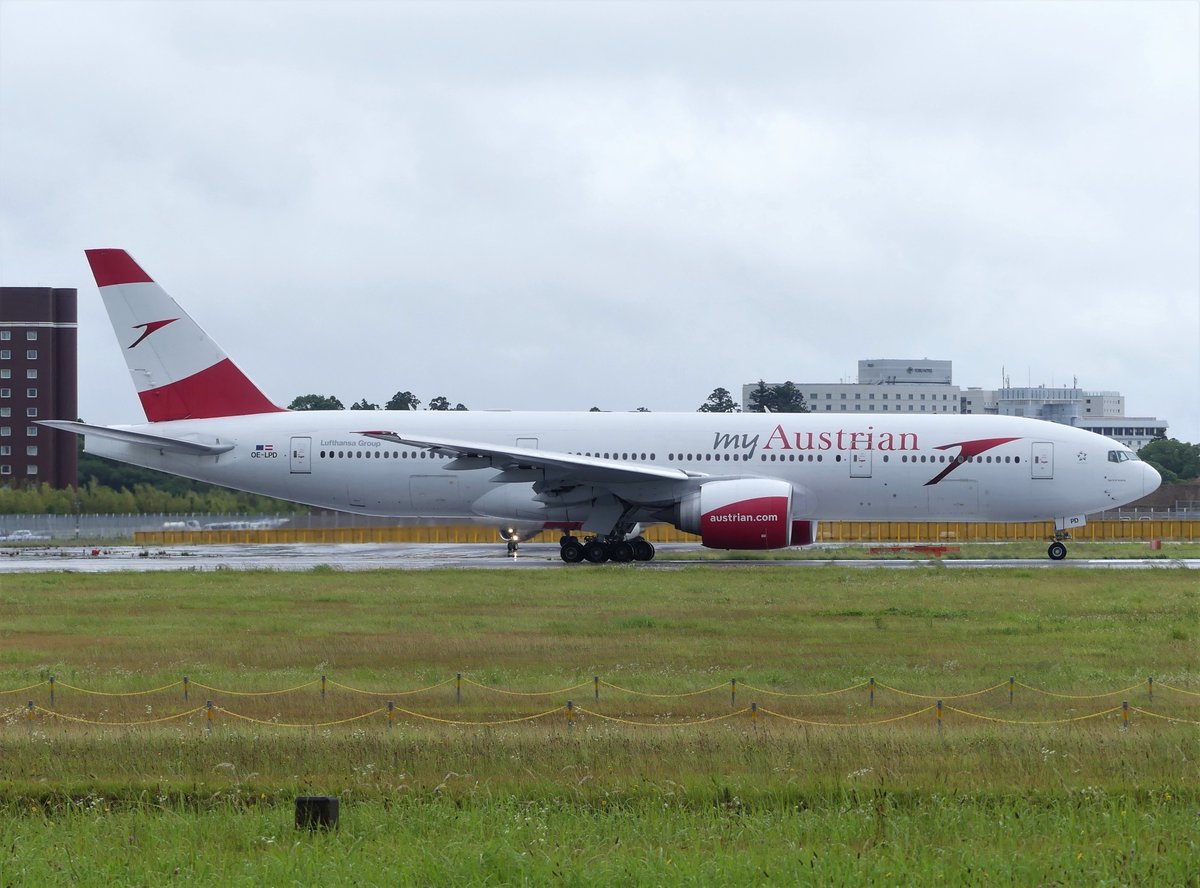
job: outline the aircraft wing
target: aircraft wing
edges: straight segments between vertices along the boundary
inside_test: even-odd
[[[449,439],[414,437],[387,431],[363,431],[356,434],[403,445],[427,448],[440,454],[456,457],[462,463],[459,467],[451,464],[446,468],[479,468],[471,462],[487,460],[492,467],[513,472],[512,480],[529,480],[519,470],[544,469],[550,477],[566,481],[607,485],[651,481],[681,481],[706,476],[677,469],[625,461],[614,461],[568,453]],[[496,481],[507,480],[502,474]]]
[[[152,447],[158,449],[200,455],[218,455],[234,449],[234,443],[209,443],[146,433],[123,429],[92,425],[80,422],[60,420],[42,420],[37,424],[76,434],[92,435],[125,443]]]

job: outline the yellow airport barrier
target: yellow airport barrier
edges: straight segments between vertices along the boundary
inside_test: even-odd
[[[134,539],[138,545],[258,544],[429,543],[491,544],[501,542],[496,528],[479,525],[448,525],[440,526],[257,529],[253,530],[172,530],[135,532]],[[967,542],[1040,541],[1053,536],[1053,522],[982,523],[954,522],[875,522],[831,521],[818,523],[818,543],[913,543],[946,545]],[[1200,538],[1200,521],[1156,520],[1096,520],[1071,532],[1075,541],[1152,541],[1194,542]],[[699,543],[699,538],[666,525],[651,525],[643,535],[651,543]],[[560,532],[548,529],[536,537],[535,542],[555,542]]]

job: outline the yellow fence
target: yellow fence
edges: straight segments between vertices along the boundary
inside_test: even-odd
[[[940,729],[947,714],[994,723],[1030,726],[1062,725],[1109,717],[1128,730],[1131,714],[1178,724],[1200,725],[1194,714],[1200,692],[1149,679],[1129,686],[1087,694],[1055,692],[1019,681],[1014,676],[985,688],[953,694],[918,693],[895,688],[873,678],[836,689],[793,692],[757,687],[736,679],[695,690],[660,693],[619,686],[597,676],[567,687],[541,691],[518,691],[490,686],[458,673],[439,682],[405,690],[370,690],[350,686],[321,676],[288,688],[256,691],[221,689],[187,678],[156,688],[117,692],[83,688],[50,678],[34,684],[0,690],[0,697],[48,692],[48,707],[32,701],[0,713],[0,724],[25,722],[31,731],[36,717],[93,726],[142,727],[198,716],[210,732],[217,716],[277,728],[323,728],[354,723],[373,718],[391,728],[397,717],[448,725],[471,726],[499,726],[559,717],[570,727],[580,716],[640,727],[691,727],[744,718],[756,729],[760,714],[788,723],[831,728],[871,727],[926,716]],[[398,706],[393,698],[422,695],[454,684],[454,706],[462,705],[464,683],[478,691],[525,698],[568,697],[591,698],[592,708],[585,708],[570,700],[556,705],[538,704],[538,712],[487,719],[464,719],[446,711],[447,698],[439,714]],[[391,698],[384,704],[337,718],[303,722],[284,722],[276,716],[254,715],[213,702],[224,696],[239,698],[239,707],[250,705],[254,699],[307,692],[312,701],[319,687],[319,703],[325,704],[327,691],[378,698]],[[915,701],[907,711],[872,714],[858,706],[852,708],[853,720],[835,720],[837,716],[788,713],[761,706],[755,699],[739,708],[739,697],[764,695],[783,703],[856,694],[874,711],[877,692]],[[703,712],[688,716],[677,712],[632,718],[619,698],[630,696],[673,700],[712,695],[729,700],[729,712],[711,715],[711,699]],[[115,698],[160,696],[169,691],[183,706],[177,712],[151,717],[148,705],[143,716],[123,722],[107,711]],[[1051,718],[1013,717],[1010,712],[1018,692],[1063,700],[1071,707],[1069,714]],[[106,718],[92,718],[60,712],[56,707],[56,688],[80,695],[104,697]],[[1130,697],[1145,698],[1148,705],[1155,705],[1155,688],[1177,714],[1131,705]],[[617,712],[601,713],[603,686],[605,703],[615,693],[618,698]],[[189,689],[205,691],[203,705],[189,695]],[[952,704],[970,700],[972,709]],[[1079,706],[1085,706],[1092,711],[1077,712]],[[435,702],[424,697],[426,707]]]
[[[135,532],[135,542],[142,545],[391,543],[494,543],[499,541],[497,529],[480,525],[457,525],[436,527],[386,527],[236,530],[159,531]],[[821,522],[818,526],[818,542],[907,543],[947,543],[1045,540],[1053,534],[1053,522],[999,523],[907,522],[837,522]],[[1083,541],[1137,541],[1160,540],[1194,542],[1200,538],[1200,521],[1161,520],[1111,521],[1093,521],[1071,532],[1073,539]],[[680,542],[699,543],[699,538],[665,525],[653,525],[646,530],[645,539],[655,543]],[[544,531],[536,540],[550,542],[557,540],[559,531]]]

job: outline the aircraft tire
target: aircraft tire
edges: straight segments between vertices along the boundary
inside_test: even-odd
[[[633,548],[634,559],[638,561],[649,561],[653,559],[655,555],[655,549],[653,545],[644,539],[640,538],[630,541]]]
[[[569,544],[580,545],[578,539],[571,535],[564,535],[560,540],[560,547],[564,547]]]
[[[608,560],[609,554],[606,546],[602,543],[593,539],[583,546],[583,555],[585,559],[591,563],[599,564]]]
[[[1067,551],[1066,547],[1062,542],[1056,541],[1048,547],[1048,555],[1051,560],[1059,561],[1065,558]]]
[[[614,562],[621,563],[628,563],[634,560],[635,555],[633,546],[629,542],[621,541],[612,544],[609,548],[609,556]]]
[[[564,562],[572,564],[581,562],[584,558],[584,547],[579,544],[577,540],[563,543],[560,548],[560,557]]]

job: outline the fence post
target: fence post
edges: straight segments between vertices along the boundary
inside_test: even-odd
[[[33,729],[34,707],[34,702],[30,699],[27,703],[26,716],[27,720],[28,732],[32,736]]]
[[[389,731],[392,729],[394,721],[394,701],[387,701],[387,726]]]
[[[757,731],[758,709],[756,702],[751,702],[751,716],[752,726],[755,731]]]
[[[875,695],[875,687],[876,683],[873,677],[869,681],[869,705],[873,707],[874,703]]]
[[[55,676],[50,674],[49,681],[49,701],[52,708],[55,704]]]
[[[942,728],[943,704],[943,700],[938,700],[936,704],[936,708],[937,728],[940,734]]]
[[[1009,681],[1009,700],[1010,706],[1013,702],[1014,694],[1015,676],[1010,676]]]
[[[597,674],[593,679],[594,687],[594,699],[597,703],[599,700],[599,678]]]
[[[733,678],[731,681],[731,708],[734,708],[736,705],[736,695],[737,679]]]
[[[184,701],[187,702],[189,695],[189,679],[186,674],[183,678],[183,691]]]
[[[320,681],[320,690],[321,702],[324,703],[326,699],[326,675],[322,674]]]
[[[1122,717],[1123,721],[1122,726],[1122,731],[1127,731],[1129,727],[1129,706],[1128,701],[1122,701]]]
[[[461,672],[456,674],[456,703],[461,703],[461,696],[462,676]]]
[[[1149,701],[1152,702],[1153,700],[1153,677],[1151,676],[1147,678],[1148,685],[1148,689]],[[53,679],[50,680],[53,682]]]
[[[208,700],[206,703],[206,714],[207,732],[211,735],[213,728],[213,724],[214,712],[212,700]]]
[[[568,729],[573,728],[574,716],[574,708],[573,701],[569,700],[567,702],[567,723]]]

